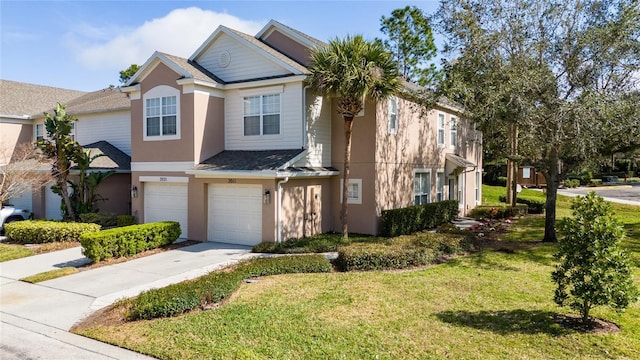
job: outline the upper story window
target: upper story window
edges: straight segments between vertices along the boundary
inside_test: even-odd
[[[452,116],[451,119],[450,126],[451,124],[450,133],[450,147],[454,149],[457,147],[457,132],[458,122],[457,118],[456,118]]]
[[[165,85],[161,85],[150,90],[144,96],[144,140],[171,140],[180,138],[180,117],[179,90]]]
[[[389,99],[389,110],[388,129],[389,133],[393,134],[397,133],[398,119],[398,103],[397,98],[393,97]]]
[[[280,94],[272,94],[270,95],[265,95],[244,97],[244,136],[263,135],[275,135],[280,134]]]
[[[44,124],[42,123],[40,123],[35,125],[35,135],[36,141],[39,141],[44,139]]]
[[[438,114],[437,127],[437,142],[438,146],[445,146],[445,114],[441,113]]]
[[[416,170],[414,173],[414,204],[417,205],[426,204],[430,202],[430,198],[431,180],[430,176],[431,174],[429,170]]]

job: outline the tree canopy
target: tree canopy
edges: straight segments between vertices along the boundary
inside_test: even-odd
[[[131,64],[128,68],[119,72],[120,76],[120,83],[124,85],[140,68],[140,66],[136,64]]]
[[[365,99],[382,100],[398,91],[400,82],[396,63],[380,42],[367,41],[361,35],[331,40],[327,46],[315,48],[311,53],[311,64],[309,68],[310,74],[306,80],[311,89],[317,94],[331,98],[337,98],[337,112],[344,118],[345,144],[343,178],[342,207],[342,230],[344,238],[348,237],[348,194],[352,125],[354,117],[364,108]]]
[[[434,43],[434,38],[429,18],[417,6],[406,6],[406,7],[393,10],[390,17],[382,16],[380,31],[388,37],[383,43],[390,53],[392,53],[398,65],[400,73],[405,79],[423,86],[433,85],[438,75],[435,65],[430,61],[436,54],[436,47]]]
[[[556,241],[555,224],[555,208],[558,184],[571,172],[601,156],[605,152],[639,147],[640,119],[638,115],[638,103],[634,101],[640,70],[640,4],[633,0],[570,0],[566,1],[544,0],[532,2],[525,0],[442,0],[437,16],[438,26],[447,37],[446,52],[454,59],[445,65],[446,77],[441,90],[465,106],[485,134],[485,147],[504,152],[506,142],[517,141],[516,152],[508,154],[515,162],[526,160],[544,173],[548,185],[546,210],[545,241]]]

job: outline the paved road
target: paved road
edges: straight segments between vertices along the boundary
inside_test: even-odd
[[[252,256],[248,247],[213,243],[202,243],[121,263],[85,271],[72,275],[35,284],[19,281],[21,277],[88,261],[81,254],[80,248],[76,248],[0,263],[0,359],[149,359],[145,356],[67,332],[73,325],[94,311],[109,305],[121,298],[134,296],[147,289],[160,287],[194,278]]]
[[[563,189],[558,191],[559,194],[570,196],[574,196],[585,195],[591,191],[595,191],[597,195],[601,196],[609,201],[614,202],[636,205],[640,205],[640,184],[636,184],[632,185],[624,185],[600,187],[593,188],[587,187],[583,187],[571,189]]]

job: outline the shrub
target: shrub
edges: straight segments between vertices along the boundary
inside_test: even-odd
[[[100,230],[100,225],[94,224],[67,222],[32,220],[16,222],[5,224],[5,234],[11,241],[22,244],[31,243],[44,243],[57,242],[78,241],[82,234],[96,232]]]
[[[365,271],[376,270],[399,269],[425,265],[435,262],[436,256],[432,249],[416,244],[413,237],[405,235],[387,240],[383,242],[361,243],[355,243],[345,246],[339,248],[337,259],[335,261],[336,267],[341,271]]]
[[[620,244],[625,235],[623,228],[611,215],[612,211],[611,205],[592,191],[587,196],[574,199],[572,206],[573,217],[562,219],[559,224],[559,229],[564,238],[560,239],[555,257],[559,262],[551,277],[557,285],[554,295],[554,301],[561,306],[567,305],[581,314],[583,322],[588,322],[591,307],[606,305],[621,311],[638,298],[638,291],[633,281],[627,254],[620,250]]]
[[[251,277],[303,272],[309,273],[314,272],[328,272],[332,270],[331,264],[323,255],[305,255],[303,256],[288,256],[254,259],[238,264],[232,271],[224,272],[214,272],[194,280],[168,286],[163,288],[150,290],[141,294],[136,298],[130,301],[130,307],[125,317],[129,320],[150,319],[177,315],[194,309],[200,306],[218,303],[229,297],[240,285],[243,279]]]
[[[135,217],[136,216],[130,215],[118,215],[117,218],[117,222],[116,227],[121,227],[128,226],[136,224]]]
[[[110,229],[98,232],[84,234],[80,238],[80,242],[83,248],[83,254],[88,258],[95,262],[113,257],[121,257],[131,256],[146,250],[157,248],[174,242],[179,236],[181,232],[179,223],[172,221],[165,221]]]
[[[93,223],[101,225],[103,227],[113,227],[117,225],[117,218],[115,214],[111,213],[85,213],[79,215],[80,220],[85,223]]]
[[[466,252],[472,248],[473,240],[475,236],[472,232],[465,230],[460,230],[456,231],[452,229],[447,229],[452,232],[433,233],[427,232],[416,234],[415,242],[419,245],[433,249],[436,255],[445,254],[458,254]]]
[[[544,213],[546,201],[542,199],[536,197],[530,196],[518,196],[516,199],[516,203],[521,204],[526,204],[528,207],[528,213],[533,214],[542,214]],[[505,203],[506,201],[506,196],[502,194],[499,198],[499,201]]]
[[[527,215],[528,211],[528,206],[524,204],[518,204],[514,207],[510,206],[477,206],[471,210],[469,216],[478,219],[499,219],[511,217],[522,216]]]
[[[370,235],[360,234],[354,233],[350,233],[348,239],[343,238],[341,233],[326,233],[307,237],[290,239],[280,243],[270,242],[263,242],[253,247],[252,251],[258,253],[273,253],[288,254],[311,253],[336,252],[339,245],[345,245],[354,242],[368,241],[373,237]]]
[[[564,180],[564,186],[567,188],[575,188],[579,186],[580,184],[580,180],[576,179],[566,179],[568,180]]]
[[[246,277],[254,277],[293,273],[320,273],[332,271],[332,265],[323,255],[311,255],[295,256],[289,255],[270,258],[260,258],[239,264],[236,268],[236,271],[240,272]]]
[[[493,185],[504,187],[506,187],[507,181],[507,177],[502,177],[502,176],[497,178],[497,183]]]
[[[433,228],[439,225],[450,221],[454,219],[458,216],[458,202],[455,200],[448,200],[439,202],[422,205],[417,205],[404,208],[382,211],[380,232],[382,236],[389,237],[410,234],[427,229]]]

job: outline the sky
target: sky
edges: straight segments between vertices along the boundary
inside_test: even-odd
[[[254,36],[271,18],[325,42],[336,37],[359,34],[370,40],[380,36],[380,20],[382,16],[389,16],[392,10],[409,5],[419,6],[426,14],[432,14],[438,7],[437,1],[290,1],[147,1],[143,0],[81,1],[31,1],[0,0],[0,79],[85,91],[95,91],[112,85],[119,86],[119,72],[134,63],[142,65],[156,50],[188,59],[198,47],[221,24]]]

